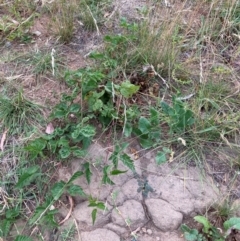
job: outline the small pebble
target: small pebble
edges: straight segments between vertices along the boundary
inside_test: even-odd
[[[151,229],[147,229],[147,233],[150,235],[152,235],[152,233],[153,233]]]
[[[142,228],[142,230],[145,234],[147,232],[146,228]]]
[[[38,37],[42,34],[41,33],[40,31],[35,31],[32,33]]]
[[[156,237],[156,240],[159,241],[160,241],[160,237]]]
[[[7,48],[11,47],[12,43],[11,45],[11,42],[7,41],[5,44],[5,45]]]

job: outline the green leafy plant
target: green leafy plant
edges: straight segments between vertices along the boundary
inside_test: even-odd
[[[187,128],[194,124],[195,120],[194,119],[194,115],[192,111],[188,109],[187,108],[182,101],[179,100],[175,97],[173,97],[173,105],[172,107],[165,102],[163,100],[161,103],[161,107],[164,114],[168,117],[167,122],[170,128],[171,133],[176,132],[181,133],[185,132]]]
[[[158,145],[161,139],[160,119],[159,112],[158,110],[152,107],[151,107],[149,113],[150,111],[150,117],[148,118],[142,116],[139,118],[138,123],[136,127],[134,125],[133,129],[133,133],[139,138],[139,141],[142,147],[146,148],[150,148]]]
[[[73,184],[74,183],[72,182],[84,174],[84,173],[79,171],[74,173],[68,182],[61,181],[54,184],[46,198],[45,202],[38,206],[35,211],[33,215],[29,221],[30,226],[31,225],[39,223],[45,223],[54,227],[58,226],[58,224],[55,219],[55,214],[57,213],[57,209],[53,208],[52,208],[54,203],[65,193],[66,193],[71,196],[75,196],[79,195],[80,196],[87,197],[85,193],[81,187]]]
[[[14,222],[15,222],[16,218],[18,218],[20,214],[20,208],[18,207],[13,207],[15,208],[10,208],[5,210],[5,215],[1,215],[0,228],[0,237],[1,237],[5,238],[9,236],[8,235]]]
[[[154,191],[152,187],[149,184],[147,179],[146,178],[142,179],[144,180],[140,179],[137,180],[139,188],[138,187],[137,192],[141,193],[139,192],[141,192],[143,197],[146,198],[148,197],[149,192],[153,192]]]
[[[184,238],[188,241],[206,241],[210,239],[214,241],[224,241],[230,234],[233,229],[240,230],[240,218],[234,217],[233,217],[229,219],[223,223],[223,228],[224,228],[223,232],[220,232],[220,229],[211,224],[207,218],[203,216],[196,216],[195,215],[194,220],[203,225],[202,233],[198,233],[200,232],[198,230],[189,228],[187,225],[183,225],[182,224],[181,229],[184,234]]]

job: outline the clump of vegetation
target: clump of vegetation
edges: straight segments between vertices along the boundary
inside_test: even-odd
[[[188,241],[206,241],[210,239],[210,240],[217,241],[224,241],[230,235],[232,230],[234,229],[236,230],[240,230],[240,218],[235,217],[231,218],[223,223],[223,230],[220,229],[214,226],[210,223],[206,217],[202,216],[197,216],[193,219],[203,225],[203,229],[200,233],[197,229],[190,229],[187,225],[183,225],[182,224],[181,229],[184,234],[184,238]]]
[[[8,130],[9,134],[16,134],[25,133],[29,131],[32,131],[35,127],[36,126],[40,124],[42,118],[40,117],[41,115],[41,107],[38,105],[25,98],[22,91],[18,91],[16,94],[12,94],[11,97],[4,95],[3,94],[0,98],[0,119],[2,122],[2,127],[6,130]]]

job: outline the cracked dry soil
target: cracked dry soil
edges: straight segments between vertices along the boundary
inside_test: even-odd
[[[103,211],[98,212],[95,224],[93,226],[91,216],[92,208],[88,207],[88,201],[83,198],[78,197],[74,199],[74,208],[70,218],[63,225],[61,229],[65,228],[71,223],[77,222],[79,233],[75,235],[78,241],[80,235],[82,241],[134,240],[133,235],[134,233],[139,241],[168,240],[176,241],[179,240],[184,240],[181,234],[178,230],[184,219],[206,211],[207,208],[217,201],[220,193],[210,177],[206,176],[203,178],[196,168],[180,166],[176,164],[165,164],[160,166],[156,166],[154,152],[147,152],[134,162],[136,169],[136,173],[129,171],[123,175],[113,176],[112,180],[117,185],[101,185],[102,175],[102,166],[108,162],[109,153],[106,149],[96,142],[90,146],[88,153],[88,159],[94,163],[92,171],[92,182],[88,185],[85,177],[81,177],[73,183],[81,186],[90,195],[105,203],[107,209]],[[59,180],[67,181],[74,172],[81,169],[81,165],[82,159],[71,161],[70,168],[60,168],[58,175]],[[147,181],[152,190],[148,192],[148,196],[142,195],[144,192],[138,192],[140,181]],[[68,207],[62,207],[60,211],[63,218],[68,214]],[[124,170],[124,166],[119,165],[119,168]]]

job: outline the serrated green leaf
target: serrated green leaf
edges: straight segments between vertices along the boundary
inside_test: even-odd
[[[61,147],[68,147],[69,145],[69,140],[64,136],[62,137],[58,140],[58,146]]]
[[[159,165],[165,163],[167,161],[166,154],[165,152],[158,152],[156,155],[155,159],[157,164]]]
[[[163,111],[166,115],[170,115],[174,114],[174,112],[173,108],[169,106],[166,102],[162,101],[160,104]]]
[[[141,145],[144,149],[148,149],[152,147],[153,147],[155,142],[149,138],[142,138],[142,135],[139,140],[139,141]]]
[[[196,216],[195,215],[194,220],[202,224],[203,226],[203,231],[204,233],[208,233],[210,228],[212,227],[210,226],[212,226],[208,220],[208,219],[203,216]]]
[[[95,224],[97,212],[97,209],[94,209],[92,212],[92,218],[93,226]]]
[[[130,83],[130,81],[126,81],[122,83],[120,87],[120,93],[126,98],[128,98],[132,96],[133,94],[137,93],[140,87]]]
[[[68,158],[70,156],[71,152],[70,147],[63,147],[59,150],[59,154],[62,159]]]
[[[17,235],[17,237],[13,240],[16,241],[33,241],[33,239],[28,236],[21,235]]]
[[[118,164],[118,160],[119,152],[118,151],[114,151],[111,155],[109,159],[110,160],[111,160],[114,166],[114,168],[117,168]]]
[[[49,212],[49,209],[52,205],[53,200],[52,197],[48,196],[47,195],[46,200],[42,205],[37,207],[35,210],[34,214],[33,215],[28,222],[30,226],[31,225],[38,223],[41,220],[46,216],[47,212]],[[56,189],[56,195],[58,195],[58,193]],[[57,199],[56,197],[55,202]],[[55,194],[55,193],[53,194],[54,196]]]
[[[36,139],[29,143],[25,148],[26,150],[33,151],[33,150],[42,151],[44,149],[45,149],[47,142],[47,141],[42,138],[37,138],[39,139]]]
[[[144,117],[140,117],[138,124],[138,127],[142,134],[146,134],[150,132],[151,128],[151,124],[149,120]]]
[[[226,231],[230,229],[235,229],[240,230],[240,218],[238,217],[233,217],[229,219],[230,220],[225,221],[223,225],[225,230]]]
[[[36,208],[34,214],[29,221],[29,224],[32,225],[36,223],[36,221],[40,219],[41,216],[42,218],[43,212],[44,214],[47,210],[49,208],[44,206],[40,206]]]
[[[133,129],[131,124],[128,122],[127,122],[124,129],[124,134],[126,137],[130,137],[132,132],[132,128]]]
[[[198,241],[198,231],[195,229],[193,229],[189,232],[185,232],[184,234],[184,238],[188,241]]]
[[[6,218],[10,220],[12,219],[12,220],[18,217],[20,213],[20,209],[17,207],[13,207],[15,208],[9,209],[6,211]]]
[[[71,106],[69,108],[69,112],[74,113],[78,113],[80,110],[80,105],[76,103],[75,103],[71,104]]]
[[[116,170],[117,169],[113,170],[110,172],[110,175],[117,175],[122,174],[127,172],[127,169],[126,171]]]
[[[123,164],[128,167],[128,168],[134,172],[135,172],[135,168],[134,163],[128,155],[124,153],[125,154],[122,154],[120,158]]]
[[[78,178],[83,175],[83,172],[82,171],[78,171],[74,173],[71,177],[67,183],[68,184],[72,183],[74,181]]]
[[[55,183],[53,187],[51,189],[51,193],[53,197],[54,200],[58,200],[61,197],[65,190],[66,184],[64,181],[60,181],[60,182]]]
[[[93,105],[92,107],[93,111],[101,110],[102,106],[103,108],[103,104],[102,100],[98,99],[97,99]]]
[[[91,181],[92,172],[91,171],[90,164],[91,163],[87,162],[83,164],[84,170],[85,168],[85,173],[86,179],[89,185]]]
[[[20,176],[19,180],[16,185],[16,188],[21,189],[26,186],[30,184],[37,176],[41,175],[40,171],[39,166],[32,166],[32,167],[25,169],[23,174]]]
[[[84,148],[85,150],[90,146],[91,142],[91,138],[87,138],[83,137],[82,142],[83,146],[83,150]]]
[[[80,186],[76,185],[70,185],[67,189],[68,193],[72,196],[77,196],[77,195],[85,197],[86,195],[82,188]]]
[[[4,219],[0,224],[0,237],[7,237],[10,231],[12,224],[12,220],[10,220]]]
[[[102,202],[89,202],[91,203],[87,206],[90,207],[96,207],[102,210],[105,210],[106,208],[105,204]]]
[[[158,124],[159,126],[160,120],[159,115],[159,111],[152,107],[150,109],[150,119],[151,125],[155,126],[155,128]]]
[[[87,126],[82,127],[79,132],[81,135],[87,138],[93,137],[96,133],[96,128],[90,125],[85,125]]]
[[[108,174],[110,166],[108,165],[104,167],[103,170],[103,174],[102,183],[107,184],[114,185],[115,183],[109,178]]]
[[[83,150],[78,147],[76,148],[71,148],[72,153],[74,157],[76,157],[80,158],[85,157],[87,153],[86,150]]]

